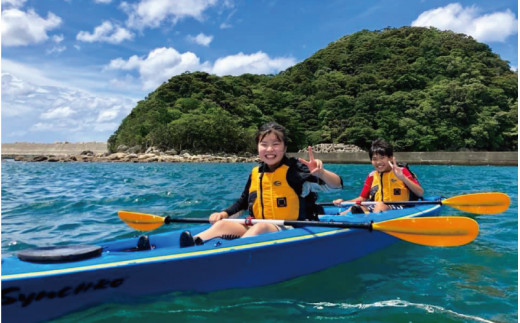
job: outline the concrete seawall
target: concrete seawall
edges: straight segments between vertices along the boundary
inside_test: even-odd
[[[56,143],[52,144],[40,143],[17,142],[15,143],[1,143],[1,152],[2,158],[12,158],[15,156],[27,156],[50,155],[58,156],[75,155],[79,154],[84,151],[92,151],[94,154],[99,153],[104,153],[108,152],[107,143],[103,142],[93,142],[71,143],[66,142],[62,143]]]
[[[414,164],[434,164],[457,165],[487,165],[518,166],[518,152],[396,152],[395,156],[398,161]],[[103,142],[65,143],[59,143],[49,144],[20,142],[18,143],[1,143],[1,149],[2,159],[18,156],[34,156],[43,155],[47,156],[52,155],[57,156],[78,155],[84,151],[91,151],[95,154],[108,152],[107,144]],[[368,153],[364,152],[343,152],[339,153],[315,153],[315,158],[321,159],[326,163],[353,163],[360,164],[369,163]],[[290,153],[287,155],[296,157],[307,158],[307,153]]]
[[[518,166],[518,152],[394,152],[397,162],[404,162],[414,164],[424,164],[428,165],[432,164],[451,165],[487,165],[514,166]],[[320,159],[326,163],[370,163],[368,153],[366,152],[344,152],[340,153],[314,153],[315,159]],[[296,157],[307,158],[307,153],[289,153],[288,155]]]

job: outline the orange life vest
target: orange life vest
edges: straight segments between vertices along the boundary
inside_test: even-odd
[[[409,201],[411,196],[410,191],[403,181],[397,178],[395,174],[391,171],[382,173],[375,171],[374,170],[373,175],[372,187],[371,192],[376,191],[371,200],[378,201]]]
[[[283,164],[272,172],[259,172],[259,165],[252,170],[251,179],[251,183],[249,191],[250,198],[256,196],[250,209],[251,215],[256,218],[290,220],[298,220],[300,212],[300,201],[298,196],[287,181],[287,173],[290,166]]]

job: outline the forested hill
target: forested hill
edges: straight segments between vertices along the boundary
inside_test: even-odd
[[[376,31],[364,30],[341,38],[302,62],[276,75],[245,75],[220,77],[200,72],[186,73],[173,77],[139,102],[108,141],[110,150],[115,150],[119,145],[149,147],[184,149],[197,152],[254,152],[256,148],[253,137],[259,125],[273,119],[289,129],[291,140],[289,152],[310,144],[334,142],[355,144],[366,149],[374,138],[383,137],[393,143],[397,151],[454,151],[463,149],[497,151],[517,150],[518,117],[517,112],[517,72],[511,71],[508,63],[492,52],[488,46],[466,35],[429,28],[403,27]]]

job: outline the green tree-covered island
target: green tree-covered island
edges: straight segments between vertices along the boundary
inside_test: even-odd
[[[188,72],[171,78],[137,104],[108,141],[109,150],[113,152],[121,145],[142,147],[143,151],[148,147],[210,153],[229,153],[256,152],[253,136],[260,125],[272,119],[288,128],[290,138],[289,151],[295,151],[309,145],[324,143],[354,144],[366,150],[374,138],[383,137],[390,141],[397,151],[514,151],[518,149],[517,72],[511,71],[510,66],[487,46],[466,35],[432,28],[403,27],[372,31],[364,30],[341,38],[302,62],[275,75],[216,76],[201,72]]]

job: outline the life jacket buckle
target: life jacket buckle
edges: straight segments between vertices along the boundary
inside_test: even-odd
[[[249,216],[245,218],[245,225],[248,226],[253,226],[252,219],[253,221],[253,217]]]

